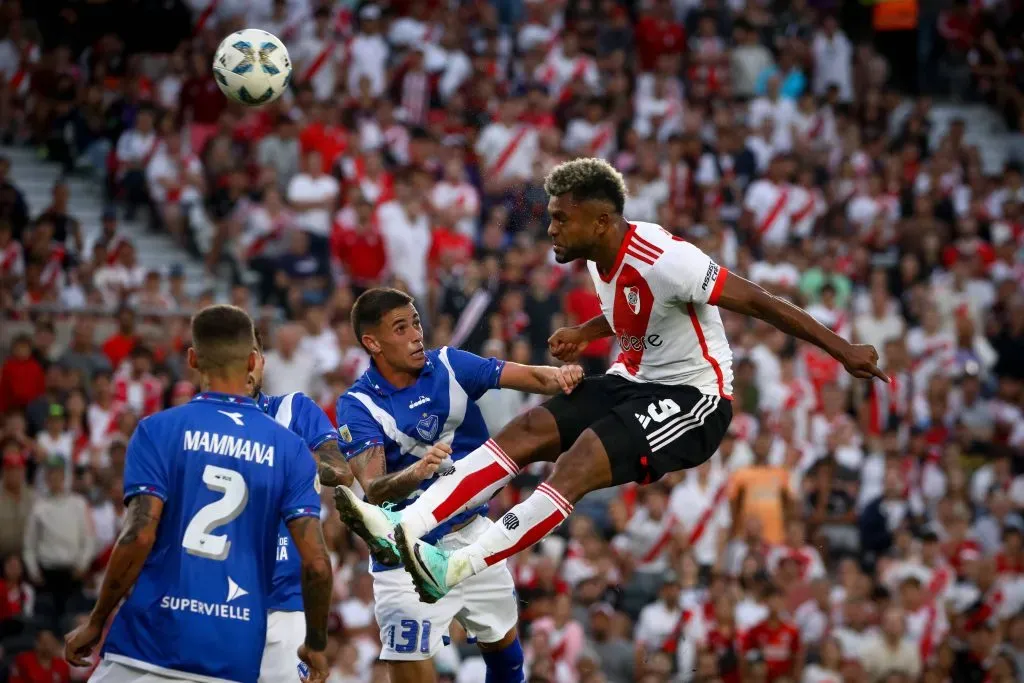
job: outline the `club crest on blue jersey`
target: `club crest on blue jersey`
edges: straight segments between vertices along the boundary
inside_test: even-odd
[[[433,414],[427,414],[417,424],[416,430],[419,435],[424,441],[431,442],[436,438],[439,422],[438,417]]]

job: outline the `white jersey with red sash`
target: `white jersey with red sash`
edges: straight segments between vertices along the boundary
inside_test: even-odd
[[[367,172],[365,159],[360,156],[344,158],[341,163],[342,171],[347,182],[358,186],[363,197],[367,201],[377,206],[390,201],[394,198],[393,185],[393,178],[390,173],[381,171],[374,177],[370,177]]]
[[[717,559],[720,534],[726,530],[731,520],[727,498],[729,472],[723,468],[711,470],[705,482],[701,483],[699,475],[695,472],[688,472],[685,480],[673,490],[669,503],[670,513],[686,531],[687,544],[693,551],[695,560],[702,565],[714,565]],[[669,539],[662,541],[667,544]]]
[[[12,239],[0,251],[0,278],[14,278],[22,276],[24,272],[24,253],[21,243]]]
[[[39,45],[28,40],[20,48],[20,56],[17,68],[13,73],[8,75],[7,84],[9,91],[21,97],[27,95],[31,87],[32,71],[41,58],[41,50]]]
[[[744,208],[753,215],[753,235],[763,242],[783,244],[790,238],[790,221],[789,186],[775,183],[765,178],[752,183],[748,189],[744,201]]]
[[[343,60],[346,52],[345,45],[338,42],[331,36],[321,38],[309,36],[299,42],[295,52],[295,61],[301,66],[297,70],[297,79],[299,83],[308,84],[312,87],[315,98],[319,101],[327,101],[336,89],[336,68]]]
[[[124,404],[129,407],[140,417],[151,415],[162,410],[163,384],[155,377],[148,374],[138,378],[134,378],[126,374],[121,374],[114,378],[114,390],[115,400]]]
[[[678,209],[684,209],[694,198],[695,188],[693,172],[687,163],[683,159],[676,162],[665,161],[661,166],[661,177],[667,184],[669,188],[670,203]]]
[[[539,137],[535,128],[522,124],[509,126],[496,122],[484,127],[476,146],[476,152],[482,158],[486,175],[495,178],[511,179],[513,178],[526,179],[533,176],[533,168],[538,149]]]
[[[611,159],[616,151],[616,132],[614,123],[605,121],[594,123],[582,118],[572,119],[568,126],[564,142],[565,149],[584,156]]]
[[[869,392],[869,433],[878,435],[890,428],[894,424],[902,424],[911,414],[914,393],[913,388],[913,378],[910,372],[906,371],[901,372],[889,373],[891,383],[872,383]]]
[[[582,54],[569,58],[564,55],[560,46],[557,46],[548,53],[547,59],[539,66],[535,76],[547,86],[549,94],[557,101],[563,103],[568,102],[581,86],[596,92],[600,86],[600,74],[596,62],[592,57]]]
[[[804,238],[810,235],[818,219],[824,215],[827,209],[827,204],[821,191],[816,188],[807,188],[799,185],[795,185],[790,187],[790,202],[789,206],[791,230],[794,236]]]
[[[767,560],[767,566],[770,573],[774,574],[783,560],[788,559],[795,561],[799,569],[800,581],[807,581],[825,576],[825,568],[820,555],[814,547],[806,544],[800,547],[793,547],[786,545],[777,545],[772,547],[768,553]]]

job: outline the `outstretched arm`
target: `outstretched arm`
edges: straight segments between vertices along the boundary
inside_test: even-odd
[[[403,500],[419,487],[422,481],[432,476],[437,470],[441,462],[452,452],[446,444],[438,443],[430,447],[425,455],[417,462],[399,471],[389,474],[385,473],[386,467],[384,446],[371,447],[356,455],[351,462],[354,474],[364,491],[368,502],[376,505]]]
[[[759,286],[730,272],[715,303],[719,307],[765,321],[787,334],[816,345],[841,363],[850,374],[861,379],[876,377],[888,383],[889,379],[877,365],[878,357],[877,351],[872,346],[851,344],[818,322],[805,311],[782,298],[771,294]]]
[[[562,392],[569,394],[583,378],[583,369],[577,365],[565,365],[560,367],[546,366],[531,366],[508,362],[504,366],[500,379],[500,387],[531,393],[552,395]]]

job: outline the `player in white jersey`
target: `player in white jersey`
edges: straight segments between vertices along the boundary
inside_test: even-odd
[[[576,358],[589,342],[615,335],[622,352],[606,375],[586,378],[571,395],[559,396],[513,420],[489,443],[456,463],[453,473],[441,479],[398,515],[360,502],[360,520],[372,547],[397,549],[423,601],[434,602],[467,578],[540,541],[571,514],[574,504],[588,492],[629,482],[651,483],[668,473],[701,465],[715,452],[731,420],[732,359],[718,307],[757,318],[827,351],[857,378],[889,380],[877,366],[878,353],[872,346],[851,344],[789,302],[722,268],[695,246],[650,223],[631,223],[621,216],[627,193],[622,175],[603,160],[582,158],[557,166],[545,180],[551,223],[548,230],[558,263],[587,259],[602,304],[602,315],[576,327],[559,329],[549,341],[552,354],[566,362]],[[449,552],[418,540],[446,518],[490,498],[527,464],[555,460],[555,466],[547,481],[471,545]]]

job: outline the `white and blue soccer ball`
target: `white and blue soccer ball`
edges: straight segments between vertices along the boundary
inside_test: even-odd
[[[221,43],[214,54],[213,69],[214,77],[221,90],[227,97],[244,105],[256,107],[270,103],[280,97],[287,89],[292,74],[292,63],[285,45],[274,35],[266,31],[249,28],[230,34]]]

